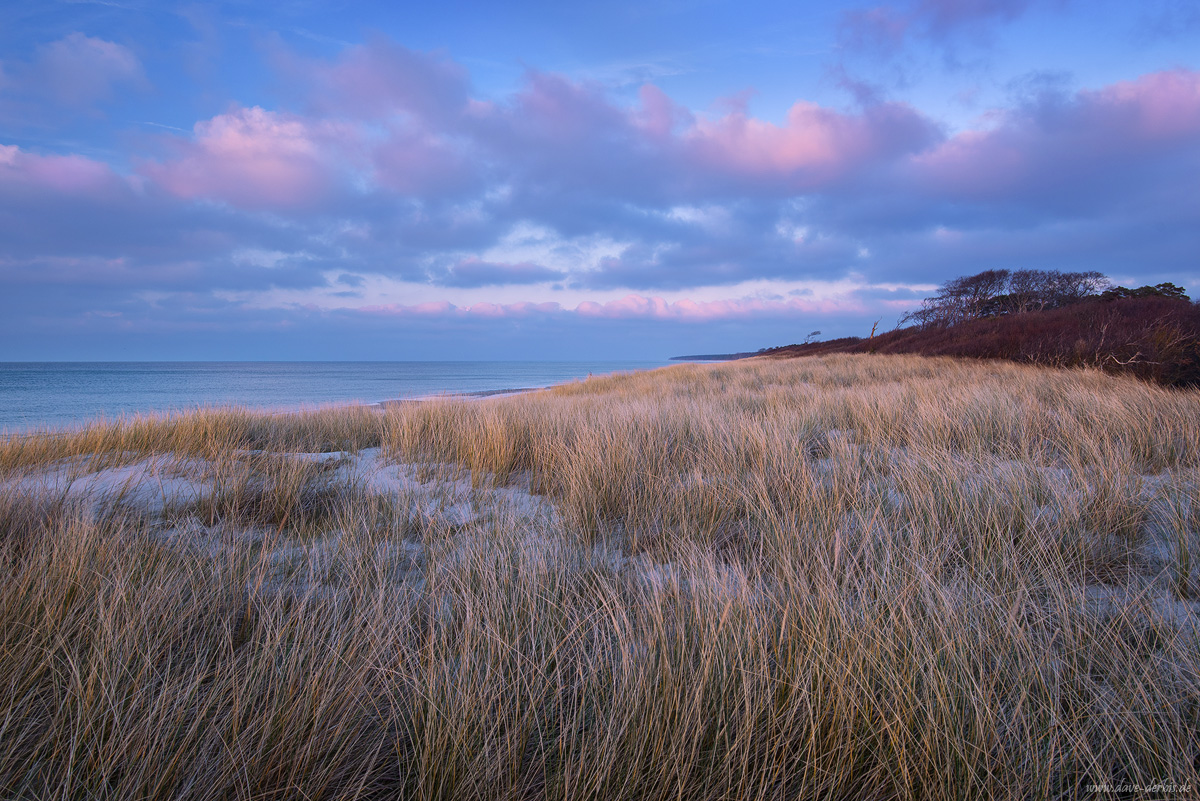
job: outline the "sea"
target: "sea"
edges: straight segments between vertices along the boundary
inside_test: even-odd
[[[399,362],[0,362],[0,432],[15,433],[76,427],[97,420],[140,414],[169,413],[211,406],[234,405],[260,410],[283,411],[331,405],[422,398],[446,394],[481,394],[548,386],[598,375],[651,369],[669,364],[664,361],[421,361]]]

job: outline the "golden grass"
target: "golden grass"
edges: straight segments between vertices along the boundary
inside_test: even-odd
[[[223,493],[161,519],[128,506],[95,515],[69,500],[0,488],[0,677],[0,796],[20,798],[1087,798],[1090,784],[1200,783],[1200,396],[1100,374],[914,357],[839,356],[676,368],[582,382],[514,398],[408,404],[380,413],[352,409],[270,418],[221,409],[165,420],[138,420],[0,445],[0,475],[30,475],[58,460],[90,458],[87,469],[153,452],[202,457],[231,476]],[[498,509],[462,526],[423,516],[314,465],[244,451],[356,450],[377,445],[393,460],[423,464],[432,475],[466,467],[479,490],[524,481],[554,502],[555,515],[531,518]],[[162,532],[188,514],[225,539],[218,549],[182,548]],[[320,567],[301,580],[278,580],[280,554],[301,546]]]
[[[105,464],[121,463],[149,454],[171,453],[179,455],[214,456],[238,450],[256,449],[277,452],[312,452],[352,450],[379,444],[378,412],[364,405],[324,408],[290,414],[266,414],[235,407],[211,407],[188,413],[135,415],[99,421],[67,430],[0,436],[0,476],[26,468],[42,466],[51,461],[79,456],[101,457]]]

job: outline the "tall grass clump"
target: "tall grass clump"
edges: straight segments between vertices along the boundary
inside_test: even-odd
[[[903,356],[842,355],[676,368],[589,380],[512,398],[403,404],[381,413],[347,410],[283,419],[217,411],[0,448],[10,481],[0,489],[0,676],[0,796],[19,798],[373,798],[470,799],[1083,798],[1106,794],[1105,786],[1166,783],[1194,794],[1200,777],[1200,395],[1093,372]],[[166,453],[203,462],[211,492],[188,506],[151,511],[129,504],[95,510],[70,497],[39,494],[20,481],[62,460]],[[320,463],[291,456],[299,451],[358,451],[379,445],[384,462],[414,465],[430,484],[466,485],[474,515],[451,518],[423,511],[399,490],[380,496],[348,468],[355,455]],[[545,513],[504,501],[529,490],[550,503]]]
[[[235,407],[210,407],[187,413],[124,416],[113,420],[100,420],[62,431],[46,431],[0,437],[0,475],[19,469],[43,465],[49,461],[84,456],[109,464],[127,461],[149,454],[170,453],[178,455],[212,456],[238,449],[295,452],[354,450],[379,445],[379,415],[371,407],[349,406],[317,409],[297,413],[269,415]]]

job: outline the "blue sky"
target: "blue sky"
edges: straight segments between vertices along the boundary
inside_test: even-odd
[[[1200,6],[1186,0],[918,0],[808,4],[703,2],[174,4],[112,1],[13,4],[0,9],[0,359],[281,359],[630,358],[745,349],[869,331],[877,319],[885,329],[941,281],[988,268],[1098,269],[1125,285],[1173,281],[1200,295]]]

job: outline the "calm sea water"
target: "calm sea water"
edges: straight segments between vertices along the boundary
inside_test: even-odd
[[[232,404],[262,409],[289,409],[357,401],[374,402],[447,393],[467,393],[544,386],[601,374],[654,368],[667,362],[510,362],[172,362],[0,363],[0,431],[15,432],[52,427],[66,427],[99,418],[134,413],[176,411],[202,406]]]

